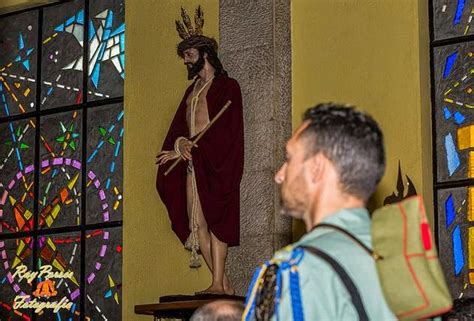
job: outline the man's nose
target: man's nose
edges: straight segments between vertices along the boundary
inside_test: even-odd
[[[284,180],[284,168],[286,164],[283,164],[280,168],[276,173],[274,179],[277,184],[282,184]]]

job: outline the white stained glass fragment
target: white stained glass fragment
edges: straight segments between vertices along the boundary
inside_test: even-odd
[[[99,46],[99,42],[97,38],[95,37],[91,40],[90,45],[90,57],[93,57],[97,51]]]
[[[109,59],[110,57],[110,49],[106,49],[108,50],[105,50],[104,55],[102,59],[102,61],[105,61]]]
[[[95,17],[101,19],[106,19],[108,12],[109,9],[105,9],[105,10],[96,15]]]
[[[61,69],[66,70],[72,69],[75,70],[82,71],[82,62],[83,58],[82,56],[76,60],[72,61],[71,63]]]
[[[79,42],[82,47],[83,45],[83,27],[79,25],[75,25],[75,27],[73,33],[75,37]]]
[[[113,39],[109,39],[107,42],[106,48],[109,48],[113,46],[114,44],[112,40]]]
[[[96,33],[98,38],[101,40],[102,40],[103,30],[104,32],[102,24],[98,29]]]
[[[112,57],[116,56],[120,54],[120,46],[118,45],[114,45],[111,49],[111,57]]]
[[[82,71],[83,69],[83,57],[82,55],[79,59],[78,58],[74,69],[77,70]]]
[[[65,28],[65,31],[69,33],[73,33],[73,30],[74,24],[71,25]]]
[[[113,56],[112,61],[114,65],[120,74],[123,70],[122,67],[120,63],[120,61],[117,57],[114,57]]]
[[[98,51],[99,46],[99,42],[97,38],[95,37],[94,37],[91,43],[91,52],[90,50],[91,55],[89,57],[89,75],[91,75],[93,68],[97,61],[98,57],[99,49]]]
[[[76,61],[75,60],[73,61],[64,67],[63,66],[62,70],[66,70],[73,69],[74,66]]]
[[[97,62],[98,58],[99,50],[96,50],[92,58],[89,62],[89,76],[91,75],[94,67]]]

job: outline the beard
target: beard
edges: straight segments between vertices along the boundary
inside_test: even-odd
[[[280,210],[282,214],[286,216],[290,216],[297,219],[302,219],[307,206],[305,203],[304,198],[305,193],[299,188],[291,190],[284,186],[281,186],[280,193]],[[295,186],[301,186],[300,184]]]
[[[284,199],[280,197],[280,213],[285,216],[290,217],[297,219],[301,219],[303,218],[304,210],[301,209],[301,206],[294,206],[294,204],[291,204]]]
[[[205,62],[204,58],[200,53],[199,56],[198,60],[194,63],[190,63],[186,64],[187,69],[188,73],[188,80],[191,80],[197,76],[199,72],[203,69]]]

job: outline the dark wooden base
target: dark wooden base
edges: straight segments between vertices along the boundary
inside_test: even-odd
[[[153,316],[156,318],[174,318],[186,320],[189,320],[195,310],[204,305],[213,301],[220,300],[233,300],[245,302],[245,297],[239,296],[207,294],[200,294],[198,295],[175,295],[163,296],[159,298],[159,303],[152,304],[138,305],[135,306],[135,314]]]

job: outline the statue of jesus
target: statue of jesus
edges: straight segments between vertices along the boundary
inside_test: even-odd
[[[158,170],[156,186],[160,196],[168,211],[173,230],[187,249],[191,250],[191,267],[200,267],[198,253],[201,253],[212,274],[212,283],[206,290],[195,293],[234,295],[234,290],[224,270],[228,246],[239,246],[240,222],[240,184],[243,172],[244,158],[244,143],[242,97],[238,82],[228,76],[218,57],[218,46],[216,40],[202,35],[202,28],[204,23],[202,10],[199,6],[195,14],[194,28],[186,11],[182,9],[183,22],[176,21],[177,30],[182,39],[177,48],[178,56],[182,58],[188,73],[188,79],[194,81],[187,89],[177,110],[163,144],[162,150],[157,157]],[[202,131],[219,112],[228,100],[232,104],[209,128],[196,145],[192,144],[193,139]],[[165,176],[165,173],[172,162],[179,158],[183,160]]]

